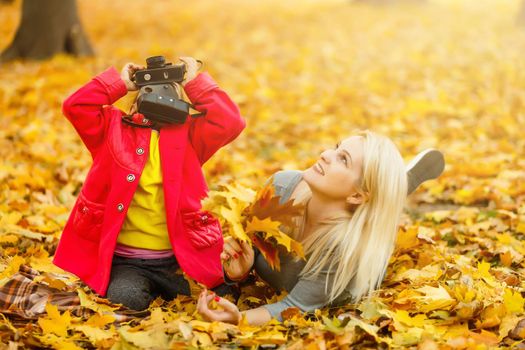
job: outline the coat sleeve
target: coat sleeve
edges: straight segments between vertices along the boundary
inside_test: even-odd
[[[203,117],[196,118],[191,121],[190,132],[190,141],[202,165],[218,150],[218,149],[234,140],[244,128],[246,124],[244,119],[240,115],[238,107],[207,73],[201,73],[196,77],[185,85],[185,92],[197,111],[206,113]]]
[[[94,157],[104,140],[108,122],[109,110],[107,106],[112,104],[127,93],[127,89],[124,82],[115,68],[111,67],[106,70],[95,77],[89,82],[75,92],[64,101],[62,108],[63,113],[72,124],[80,136],[85,145]]]

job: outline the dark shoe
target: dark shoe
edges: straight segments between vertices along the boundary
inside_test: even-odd
[[[443,154],[439,150],[433,149],[428,149],[419,153],[406,167],[408,182],[408,194],[410,194],[422,183],[428,180],[437,178],[444,170],[445,163]]]

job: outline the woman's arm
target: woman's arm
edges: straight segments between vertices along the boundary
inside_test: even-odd
[[[331,282],[334,277],[334,273],[327,274],[326,272],[320,274],[314,278],[310,279],[303,278],[301,277],[297,283],[285,298],[278,302],[261,306],[265,308],[272,317],[282,321],[281,312],[291,307],[296,307],[303,312],[310,312],[328,305],[330,301],[329,293]],[[325,290],[326,278],[330,278],[328,286],[329,288]]]
[[[314,279],[299,278],[298,282],[286,297],[280,302],[262,306],[258,308],[240,312],[235,305],[223,299],[219,299],[218,304],[222,306],[224,310],[218,311],[210,309],[208,303],[214,299],[213,295],[206,298],[204,293],[199,299],[198,306],[199,312],[208,319],[212,320],[236,323],[240,320],[241,314],[244,314],[249,324],[258,325],[265,323],[274,318],[282,320],[281,312],[290,307],[297,307],[303,311],[310,311],[328,304],[329,298],[324,289],[326,278],[332,278],[333,274],[322,273]],[[253,267],[253,259],[249,264],[243,259],[236,259],[234,255],[244,251],[250,245],[242,245],[230,237],[225,239],[224,251],[221,255],[225,277],[232,276],[238,277],[243,275]],[[293,197],[298,187],[307,185],[301,179],[302,175],[301,171],[279,171],[265,183],[272,181],[277,195],[281,197],[281,204]],[[255,257],[259,254],[252,247],[252,260],[255,251]]]
[[[205,289],[199,296],[197,307],[198,312],[207,319],[211,321],[217,321],[226,322],[234,324],[238,324],[244,316],[249,324],[257,326],[262,325],[271,320],[273,318],[268,311],[263,307],[240,312],[236,305],[231,302],[212,293],[210,295]],[[213,299],[221,309],[212,309],[208,306]]]
[[[240,312],[236,305],[227,300],[211,294],[207,294],[207,291],[203,291],[198,299],[197,309],[199,313],[209,320],[226,322],[238,324],[244,314],[249,325],[260,325],[270,321],[273,317],[282,322],[281,312],[291,307],[297,307],[303,312],[313,311],[329,304],[330,300],[328,292],[325,288],[326,279],[330,278],[329,284],[334,276],[334,274],[321,273],[321,274],[312,279],[301,278],[299,281],[285,298],[279,302],[271,304],[264,305],[258,308]],[[216,310],[210,309],[209,303],[214,299],[223,310]]]
[[[259,308],[247,310],[242,312],[242,313],[245,317],[248,324],[256,326],[262,325],[266,323],[272,319],[271,315],[266,308],[262,307],[259,307]]]

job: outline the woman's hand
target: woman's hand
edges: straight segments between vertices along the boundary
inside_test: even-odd
[[[223,251],[220,256],[222,261],[224,270],[227,275],[227,277],[234,281],[238,281],[246,277],[254,263],[254,249],[246,242],[240,242],[230,236],[225,238],[224,242]]]
[[[131,79],[136,71],[140,69],[145,69],[145,67],[143,66],[132,63],[126,63],[122,69],[121,72],[121,78],[125,83],[128,91],[134,91],[139,90],[137,86]]]
[[[195,58],[191,57],[179,57],[180,60],[185,63],[186,67],[186,71],[185,78],[181,83],[184,87],[187,83],[195,78],[199,69],[199,64]]]
[[[201,292],[198,300],[197,307],[197,311],[205,318],[209,321],[215,321],[226,322],[234,324],[239,324],[242,316],[237,306],[228,300],[215,295],[216,294],[208,294],[206,289]],[[209,303],[214,299],[218,305],[223,309],[215,310],[209,308]]]

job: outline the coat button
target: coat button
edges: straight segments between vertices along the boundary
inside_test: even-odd
[[[131,174],[127,175],[127,181],[129,182],[133,182],[135,180],[135,176],[136,175]]]
[[[136,153],[139,155],[145,154],[144,153],[144,149],[139,147],[139,148],[136,149]]]
[[[82,209],[83,214],[84,213],[87,213],[89,211],[88,207],[84,206]]]
[[[144,124],[146,124],[150,121],[146,118],[143,118],[142,123]]]
[[[120,202],[117,206],[117,210],[120,212],[122,212],[124,209],[124,205],[121,203]]]

